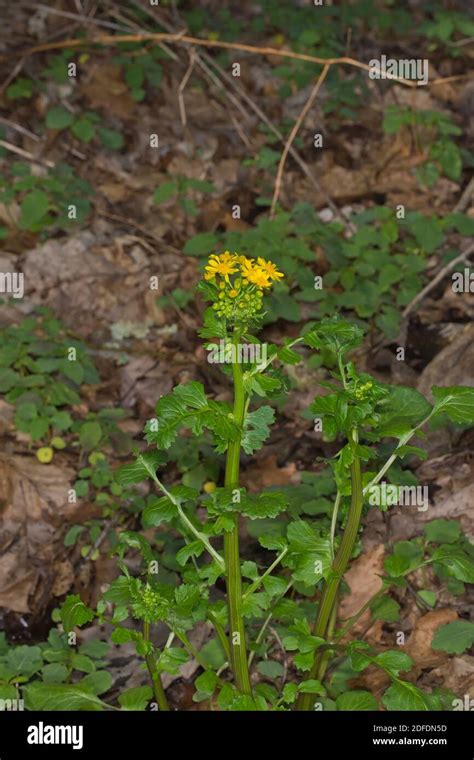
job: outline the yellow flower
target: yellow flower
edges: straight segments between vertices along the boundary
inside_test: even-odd
[[[230,290],[228,294],[230,298],[235,298],[237,297],[239,293],[237,292],[239,291],[234,288]]]
[[[235,266],[234,259],[229,252],[219,255],[210,255],[208,264],[205,268],[205,280],[213,280],[217,274],[223,276],[227,283],[229,280],[229,275],[233,274],[237,271],[237,267]]]
[[[253,260],[248,258],[244,256],[239,257],[239,262],[241,269],[242,276],[248,280],[250,275],[253,271]]]
[[[279,279],[284,277],[284,274],[278,271],[277,266],[270,261],[267,261],[260,257],[257,260],[258,264],[261,268],[268,276],[271,280],[278,281]]]
[[[254,284],[259,288],[266,288],[271,287],[271,282],[267,273],[260,267],[254,267],[252,271],[248,276],[249,281]]]

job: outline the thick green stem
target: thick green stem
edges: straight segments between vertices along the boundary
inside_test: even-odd
[[[342,537],[340,546],[332,566],[330,578],[325,583],[319,606],[314,632],[314,636],[325,637],[329,621],[333,612],[333,608],[337,601],[337,596],[340,584],[347,568],[357,537],[361,519],[363,503],[361,466],[360,459],[356,456],[351,466],[351,478],[352,488],[351,503],[346,526]],[[296,705],[296,710],[310,710],[315,700],[314,695],[308,694],[301,694]],[[308,677],[313,680],[317,677],[320,664],[319,658],[317,656]],[[357,439],[355,430],[353,434],[355,443]]]
[[[231,663],[237,688],[242,694],[252,695],[247,658],[245,632],[242,611],[242,588],[239,545],[239,514],[235,512],[233,518],[234,524],[232,530],[224,533],[224,555],[226,571],[227,598],[229,621]],[[228,448],[225,475],[225,487],[232,489],[239,489],[240,454],[241,436],[237,440],[230,442]],[[236,360],[232,365],[234,385],[234,402],[233,413],[235,421],[239,426],[243,426],[246,402],[241,367]],[[236,336],[233,343],[237,343],[239,338]]]
[[[158,672],[154,654],[151,653],[145,656],[146,665],[153,685],[153,689],[156,701],[157,701],[160,711],[170,711],[165,691],[162,683],[160,674]],[[143,627],[143,635],[144,641],[149,642],[150,638],[150,625],[148,622],[144,622]]]

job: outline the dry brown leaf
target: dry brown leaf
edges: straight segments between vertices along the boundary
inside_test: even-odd
[[[252,492],[263,490],[265,488],[278,485],[281,486],[299,481],[299,474],[296,469],[296,465],[292,462],[287,464],[283,467],[279,467],[277,461],[277,455],[272,455],[265,458],[259,459],[257,463],[246,468],[241,477],[242,484]]]
[[[440,626],[455,621],[458,617],[456,612],[451,609],[445,608],[433,610],[428,612],[417,620],[415,627],[406,643],[404,650],[412,659],[417,667],[422,668],[433,667],[440,664],[446,657],[446,653],[435,651],[431,648],[431,643],[436,631]]]
[[[367,603],[372,596],[380,590],[382,583],[380,576],[383,572],[384,545],[378,545],[364,552],[352,564],[345,578],[351,590],[350,594],[342,598],[340,609],[340,616],[344,619],[352,616]],[[370,615],[368,610],[361,618],[354,630],[365,626]]]

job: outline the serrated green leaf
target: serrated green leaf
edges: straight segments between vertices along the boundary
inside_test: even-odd
[[[244,435],[243,433],[241,444],[246,454],[251,454],[260,449],[270,433],[270,426],[274,420],[274,410],[268,406],[263,406],[258,409],[247,414],[244,425]]]
[[[76,626],[80,626],[94,619],[94,612],[85,605],[78,595],[69,595],[63,604],[60,609],[60,614],[63,625],[66,632],[72,631]]]
[[[404,434],[412,429],[430,414],[432,407],[420,393],[413,388],[401,386],[389,386],[389,394],[381,406],[381,411],[380,422],[377,431],[381,437],[387,436],[400,438]]]
[[[444,413],[454,422],[462,424],[469,424],[474,422],[474,388],[466,386],[459,386],[443,387],[433,386],[432,389],[433,396],[435,400],[434,415]]]

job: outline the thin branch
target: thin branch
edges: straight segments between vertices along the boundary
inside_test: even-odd
[[[454,213],[464,212],[471,200],[474,195],[474,177],[472,177],[462,194],[461,197],[456,205],[453,210]]]
[[[31,162],[40,164],[49,168],[54,168],[55,164],[49,160],[38,158],[29,152],[15,145],[4,140],[0,140],[0,146],[11,152],[21,156]]]
[[[195,64],[195,58],[194,53],[192,48],[189,55],[190,60],[189,65],[181,82],[178,88],[178,100],[179,106],[182,126],[186,128],[187,120],[185,107],[184,100],[184,91],[191,75]]]
[[[210,48],[216,48],[234,50],[256,54],[286,58],[330,66],[339,64],[351,66],[366,71],[370,71],[369,65],[350,57],[323,58],[306,54],[270,47],[256,46],[243,43],[230,42],[221,40],[213,40],[190,36],[183,33],[145,33],[131,35],[127,34],[121,35],[98,35],[91,39],[83,38],[70,38],[62,41],[45,43],[19,51],[1,55],[0,60],[7,60],[13,56],[21,57],[56,49],[61,49],[94,45],[115,45],[119,43],[142,42],[160,42],[164,41],[195,45]],[[471,74],[463,74],[434,80],[426,85],[431,86],[456,80],[469,78]],[[418,88],[418,82],[391,75],[389,78],[411,88]]]
[[[468,247],[466,251],[460,254],[443,267],[433,279],[418,293],[406,307],[403,312],[403,317],[406,318],[418,303],[422,301],[428,293],[435,288],[438,283],[442,281],[447,273],[449,272],[459,263],[466,260],[474,251],[474,243]]]
[[[291,146],[301,126],[314,103],[322,85],[329,71],[330,65],[326,64],[323,69],[307,101],[293,127],[287,140],[279,163],[270,213],[270,218],[273,218],[278,200],[280,192],[281,185],[284,167]]]

